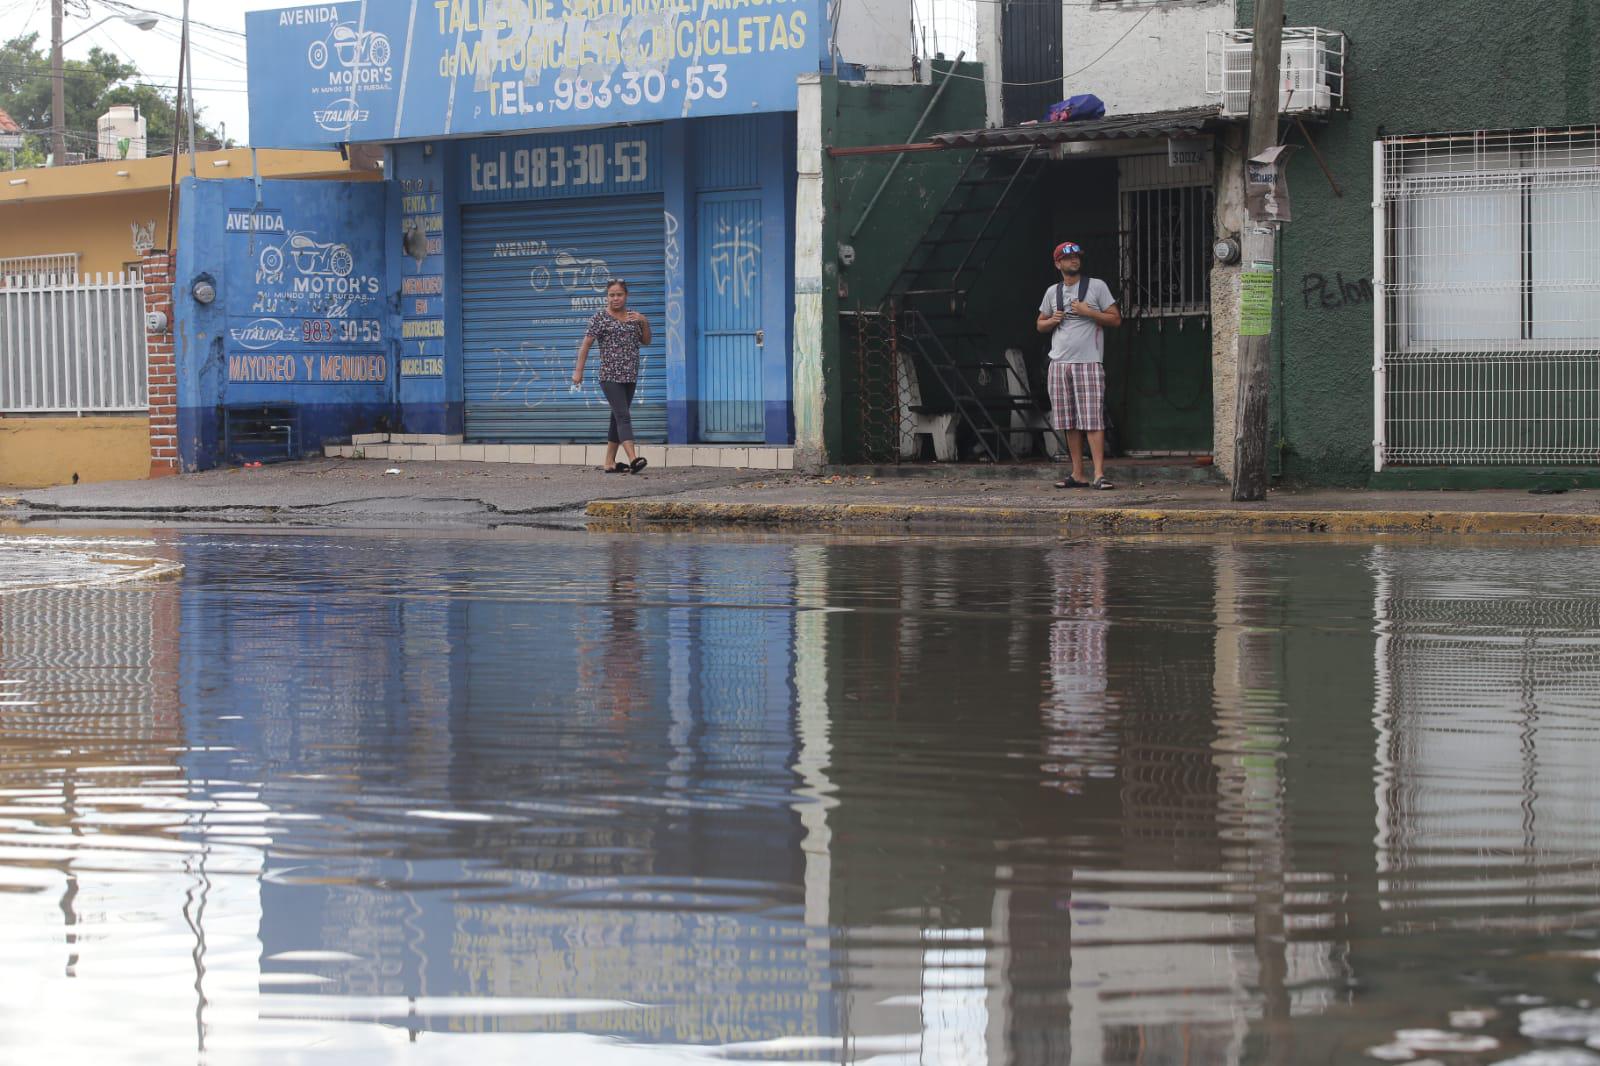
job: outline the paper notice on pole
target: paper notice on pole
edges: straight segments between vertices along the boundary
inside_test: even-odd
[[[1270,336],[1272,326],[1273,271],[1269,268],[1241,272],[1240,336]]]
[[[1279,144],[1246,161],[1246,214],[1252,221],[1289,222],[1292,218],[1286,176],[1288,159],[1297,146]]]

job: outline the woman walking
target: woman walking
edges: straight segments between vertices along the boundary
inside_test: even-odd
[[[611,409],[605,462],[601,469],[608,473],[639,473],[648,463],[637,452],[629,410],[637,385],[640,368],[640,348],[653,339],[647,317],[627,309],[628,287],[624,280],[614,279],[608,283],[606,290],[607,307],[593,315],[580,347],[572,380],[575,387],[581,386],[590,345],[598,342],[600,351],[600,387]],[[616,460],[619,443],[629,460],[626,464]]]

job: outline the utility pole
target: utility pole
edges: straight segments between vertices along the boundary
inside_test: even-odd
[[[1270,356],[1273,337],[1269,328],[1265,335],[1240,333],[1238,340],[1233,493],[1233,501],[1257,501],[1265,499],[1268,482],[1267,465],[1269,426]],[[1245,172],[1251,159],[1277,144],[1284,0],[1255,0],[1249,111],[1249,128]],[[1243,269],[1248,273],[1269,273],[1275,285],[1276,224],[1246,219],[1242,245]]]
[[[63,40],[64,0],[52,0],[52,150],[52,166],[65,166],[65,108]]]
[[[196,120],[193,91],[194,67],[192,56],[192,42],[190,34],[189,0],[184,0],[182,18],[183,64],[188,70],[187,92],[188,114],[189,156],[192,177],[196,176],[197,167],[196,154]]]

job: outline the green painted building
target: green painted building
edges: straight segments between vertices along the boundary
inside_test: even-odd
[[[1447,7],[1342,0],[1288,0],[1289,24],[1326,27],[1346,34],[1348,110],[1307,128],[1331,176],[1303,149],[1289,166],[1294,218],[1281,235],[1274,383],[1282,475],[1295,480],[1335,485],[1519,483],[1542,471],[1580,472],[1600,461],[1600,155],[1594,129],[1600,118],[1600,7],[1588,0],[1509,4],[1456,0]],[[1381,348],[1386,367],[1381,426],[1373,365]],[[1374,439],[1385,439],[1384,471],[1374,474]],[[1240,0],[1240,26],[1254,17],[1248,0]],[[1378,145],[1388,177],[1375,173]],[[1286,142],[1304,143],[1297,126]]]
[[[1111,283],[1127,322],[1107,343],[1108,404],[1124,454],[1209,455],[1230,471],[1239,266],[1213,257],[1212,247],[1247,226],[1242,201],[1243,82],[1225,76],[1248,59],[1251,0],[1064,3],[1058,26],[1022,26],[998,5],[980,14],[978,64],[935,64],[927,85],[866,85],[822,77],[816,87],[818,200],[817,451],[830,462],[931,457],[942,433],[964,459],[1040,452],[1049,435],[1028,431],[1023,392],[1036,391],[1044,360],[1031,317],[1052,274],[1047,251],[1061,238],[1085,244],[1088,272]],[[1286,171],[1293,215],[1279,236],[1272,381],[1272,474],[1284,482],[1347,486],[1580,483],[1600,464],[1600,78],[1600,6],[1588,0],[1513,5],[1457,0],[1448,9],[1363,0],[1287,0],[1283,143],[1299,146]],[[1062,96],[1092,92],[1107,102],[1104,122],[1041,124],[1013,88],[1064,69]],[[962,406],[943,375],[926,369],[926,347],[946,347],[1000,432],[941,416]],[[904,312],[919,305],[939,343],[921,343]],[[943,236],[954,249],[944,266],[927,266]],[[1061,49],[1024,47],[1059,32]]]

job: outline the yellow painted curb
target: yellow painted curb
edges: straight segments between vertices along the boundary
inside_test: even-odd
[[[994,508],[907,504],[781,504],[692,501],[623,500],[590,502],[585,512],[590,518],[623,524],[703,524],[769,526],[829,526],[922,523],[981,524],[986,526],[1029,527],[1101,533],[1177,532],[1252,532],[1334,534],[1351,533],[1600,535],[1600,514],[1561,514],[1526,512],[1358,510],[1098,508],[1094,509]]]

